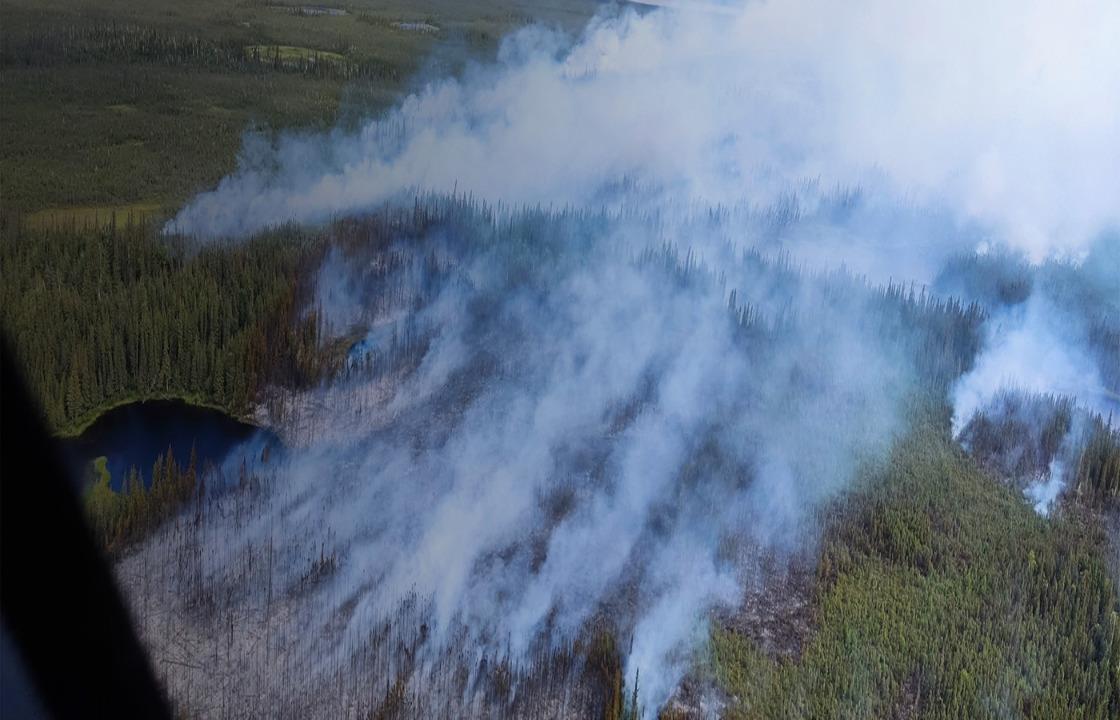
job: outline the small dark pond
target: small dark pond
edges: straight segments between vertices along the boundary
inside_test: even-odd
[[[265,446],[278,445],[278,439],[270,432],[237,420],[220,411],[196,406],[180,401],[162,400],[135,403],[119,407],[105,413],[79,436],[61,440],[72,466],[77,472],[96,457],[106,456],[113,489],[119,490],[130,468],[135,466],[149,483],[154,462],[171,447],[177,463],[186,467],[193,447],[196,451],[199,471],[211,464],[217,466],[227,459],[233,451],[252,439],[257,439],[254,455],[259,455]]]

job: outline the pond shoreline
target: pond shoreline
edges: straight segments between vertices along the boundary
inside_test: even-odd
[[[239,449],[259,438],[264,445],[270,446],[279,442],[278,436],[270,429],[231,415],[223,408],[200,404],[179,398],[152,398],[141,401],[118,403],[84,425],[80,433],[57,438],[73,471],[84,475],[91,461],[104,456],[113,489],[120,490],[134,469],[147,485],[155,474],[152,466],[173,454],[176,463],[186,465],[193,455],[200,469],[208,465],[220,466]]]
[[[259,423],[259,414],[252,412],[242,416],[235,413],[225,406],[199,398],[173,392],[164,394],[150,394],[120,399],[103,405],[92,411],[90,415],[79,422],[62,428],[52,429],[52,437],[60,441],[68,441],[78,438],[107,414],[126,406],[165,402],[177,402],[190,407],[218,412],[233,420],[243,424],[255,426],[262,430],[273,430],[269,425]]]

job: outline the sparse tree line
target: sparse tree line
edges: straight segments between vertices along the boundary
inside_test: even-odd
[[[40,67],[64,64],[114,63],[170,65],[222,71],[253,72],[267,71],[288,72],[338,80],[370,79],[399,81],[399,70],[389,62],[375,58],[352,59],[345,56],[349,48],[341,47],[325,50],[309,49],[294,55],[275,45],[249,45],[228,40],[214,40],[198,35],[130,24],[105,23],[54,27],[29,31],[18,35],[6,35],[0,54],[0,66],[23,66]]]
[[[577,638],[538,647],[526,660],[512,660],[507,649],[491,649],[480,656],[465,628],[453,630],[444,648],[432,636],[432,606],[423,598],[411,594],[367,629],[347,632],[342,661],[332,644],[341,638],[286,631],[304,626],[304,616],[319,613],[318,604],[335,602],[325,581],[338,569],[339,557],[321,550],[316,528],[300,539],[265,536],[225,543],[218,563],[208,537],[268,516],[277,498],[269,492],[270,477],[242,467],[237,478],[223,478],[216,470],[197,471],[194,455],[183,466],[170,451],[153,464],[151,486],[145,490],[142,473],[131,470],[124,494],[111,493],[106,476],[87,491],[87,502],[95,505],[94,526],[118,560],[118,576],[177,713],[180,717],[247,717],[262,713],[270,717],[437,718],[591,718],[605,720],[637,720],[643,716],[637,702],[640,677],[624,678],[624,648],[610,629],[592,629]],[[153,531],[156,542],[134,542]]]
[[[1102,506],[1115,512],[1120,512],[1120,429],[1112,429],[1097,421],[1080,455],[1074,483],[1075,492],[1080,496],[1088,497],[1092,503]]]
[[[188,500],[200,501],[205,494],[205,475],[215,472],[211,467],[204,471],[199,465],[194,447],[185,465],[179,463],[169,445],[166,454],[159,455],[148,476],[133,465],[122,482],[120,492],[114,491],[103,458],[90,465],[93,476],[86,482],[84,501],[88,520],[97,540],[104,550],[112,554],[122,551],[130,544],[148,535],[157,527],[180,511]]]
[[[952,258],[944,266],[934,285],[942,292],[965,298],[993,311],[1022,307],[1033,300],[1041,301],[1042,311],[1064,319],[1055,321],[1071,334],[1069,339],[1086,348],[1098,371],[1103,388],[1114,397],[1120,397],[1120,284],[1114,271],[1120,262],[1120,236],[1113,234],[1100,237],[1088,249],[1086,256],[1075,262],[1067,259],[1051,259],[1039,264],[1030,264],[1025,257],[1004,251],[981,254],[973,253]]]

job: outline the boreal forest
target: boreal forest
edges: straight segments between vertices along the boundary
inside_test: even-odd
[[[355,0],[327,6],[256,2],[0,1],[0,330],[73,478],[92,540],[110,565],[154,674],[176,718],[751,718],[1007,718],[1109,720],[1120,717],[1120,172],[1119,9],[1105,0],[970,3],[678,2]]]

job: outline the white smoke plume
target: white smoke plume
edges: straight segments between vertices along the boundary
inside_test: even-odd
[[[736,14],[606,11],[576,39],[535,27],[505,40],[496,64],[431,84],[356,133],[249,138],[236,172],[186,206],[167,230],[203,236],[244,236],[281,222],[321,223],[420,192],[457,193],[511,208],[533,204],[659,216],[658,222],[610,222],[606,236],[574,234],[555,262],[585,257],[545,291],[488,296],[509,266],[485,253],[417,312],[416,329],[430,343],[413,373],[354,411],[349,435],[311,441],[280,475],[267,514],[221,537],[225,548],[251,547],[277,536],[288,544],[290,586],[307,573],[306,546],[341,559],[320,594],[319,638],[336,618],[349,618],[349,638],[411,596],[431,601],[436,638],[467,627],[480,648],[506,644],[514,657],[526,657],[543,638],[570,637],[609,609],[634,634],[626,676],[640,668],[645,706],[663,703],[682,675],[709,608],[738,601],[740,566],[720,554],[728,535],[744,534],[766,548],[793,549],[811,541],[814,512],[848,485],[861,460],[880,454],[896,431],[914,370],[908,358],[861,323],[866,311],[816,285],[775,281],[790,269],[776,262],[769,273],[750,273],[744,252],[750,245],[790,251],[807,268],[848,265],[877,278],[932,280],[943,259],[984,242],[1019,249],[1034,263],[1058,254],[1076,263],[1120,216],[1114,190],[1120,186],[1120,43],[1120,5],[1110,0],[937,2],[787,0],[747,3]],[[1044,297],[994,313],[985,352],[953,392],[958,422],[984,406],[1002,383],[1090,398],[1108,386],[1067,332],[1054,331]],[[319,304],[337,323],[366,329],[371,346],[398,335],[391,312],[372,312],[332,254],[321,272]],[[759,356],[742,350],[727,317],[731,288],[775,326],[791,306],[803,313],[797,332]],[[661,242],[699,252],[707,282],[681,286],[637,269],[622,247],[642,251]],[[718,229],[704,232],[695,218],[717,205]],[[783,228],[771,244],[756,218],[766,214]],[[206,557],[214,577],[239,555]],[[860,188],[851,204],[839,201],[847,187]],[[367,392],[344,384],[323,394]]]
[[[975,414],[984,410],[998,393],[1010,387],[1025,393],[1066,395],[1075,398],[1083,408],[1106,417],[1118,408],[1116,397],[1102,382],[1099,369],[1077,338],[1071,338],[1068,325],[1069,318],[1048,305],[1045,299],[1033,297],[1024,306],[1002,311],[988,323],[987,347],[974,368],[953,388],[954,432],[958,433]]]
[[[957,381],[952,391],[954,433],[967,445],[975,430],[968,427],[982,415],[993,415],[1031,426],[1025,445],[1036,444],[1042,429],[1062,399],[1074,406],[1063,411],[1071,416],[1071,425],[1065,432],[1063,447],[1046,463],[1045,472],[1024,489],[1039,513],[1047,514],[1068,485],[1068,474],[1076,472],[1078,450],[1088,435],[1091,415],[1107,427],[1120,421],[1120,237],[1104,234],[1091,244],[1081,261],[1053,260],[1033,265],[1011,255],[977,256],[943,272],[937,283],[944,289],[985,305],[990,313],[981,353],[972,369]],[[1006,395],[1009,391],[1038,398],[1052,398],[1051,402],[1024,404],[1034,412],[1008,409]],[[1028,421],[1023,414],[1037,415]]]
[[[1112,191],[1120,185],[1120,83],[1119,6],[1110,0],[1013,0],[932,2],[785,0],[745,3],[733,18],[700,12],[608,13],[594,20],[576,42],[538,27],[518,33],[504,42],[497,65],[431,84],[355,134],[285,135],[272,145],[260,138],[246,145],[240,169],[213,191],[197,197],[169,224],[172,230],[202,235],[240,235],[286,220],[315,222],[374,205],[407,189],[462,192],[495,202],[553,205],[599,203],[616,183],[633,178],[674,198],[690,198],[707,204],[749,202],[764,205],[808,178],[826,187],[863,185],[921,202],[943,205],[959,216],[984,222],[1006,243],[1041,258],[1054,251],[1076,252],[1120,214]]]
[[[261,623],[298,667],[332,668],[358,657],[369,633],[412,597],[425,604],[429,649],[453,646],[467,636],[472,653],[526,663],[543,647],[570,642],[604,627],[619,635],[628,680],[640,672],[639,699],[650,710],[665,702],[689,667],[713,607],[736,607],[761,552],[783,555],[812,550],[820,511],[852,482],[862,463],[882,457],[900,428],[917,373],[904,328],[889,337],[891,299],[844,273],[812,274],[702,233],[710,218],[683,226],[652,216],[623,217],[568,214],[495,219],[492,227],[523,228],[501,242],[461,221],[387,248],[328,253],[322,267],[332,281],[315,300],[332,321],[371,328],[356,353],[385,351],[399,309],[378,297],[405,277],[410,320],[428,337],[413,370],[369,376],[361,359],[329,386],[292,399],[324,418],[325,428],[275,470],[257,510],[239,524],[224,513],[207,517],[199,554],[207,593],[268,607],[264,581],[246,590],[243,567],[269,548],[268,592],[301,609],[284,618]],[[393,276],[363,279],[363,270],[387,265],[398,251],[408,258]],[[433,257],[458,255],[433,277],[415,270]],[[695,239],[719,264],[694,249],[679,256],[667,245]],[[176,547],[177,530],[151,540],[149,553]],[[156,605],[184,602],[172,591]],[[316,426],[289,416],[292,428]],[[206,686],[196,678],[180,691]],[[249,675],[270,678],[267,666]]]

